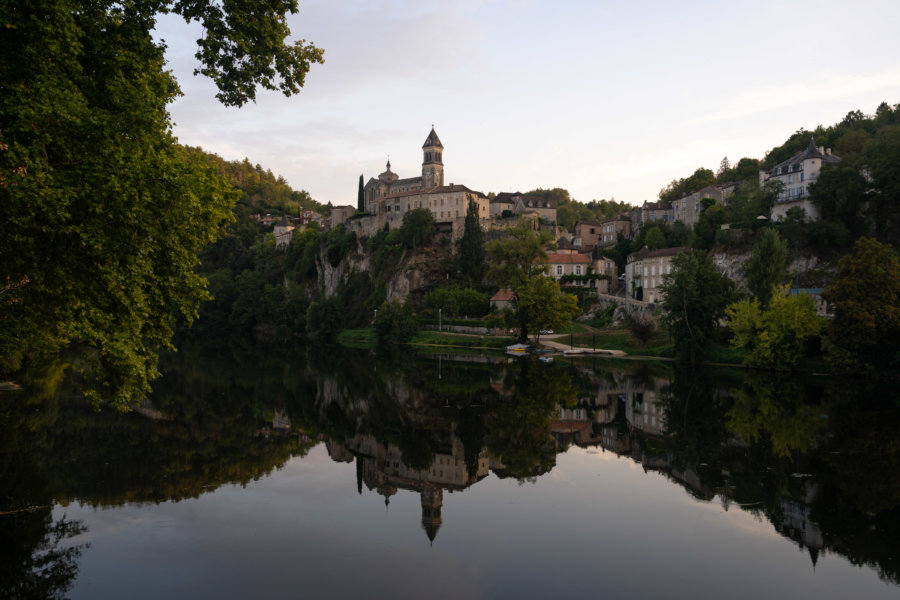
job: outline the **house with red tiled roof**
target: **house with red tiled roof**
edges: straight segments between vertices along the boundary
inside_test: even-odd
[[[584,254],[554,253],[548,253],[546,263],[548,267],[548,275],[559,281],[564,275],[587,275],[589,267],[593,264],[590,257]]]
[[[515,293],[510,289],[500,289],[490,300],[490,305],[492,309],[502,310],[508,308],[512,309],[514,307],[515,297]]]

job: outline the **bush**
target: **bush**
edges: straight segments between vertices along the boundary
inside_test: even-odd
[[[378,309],[375,324],[376,339],[379,345],[388,347],[409,342],[417,331],[415,319],[408,308],[396,301],[390,301],[382,304]]]
[[[426,308],[435,309],[442,309],[445,316],[452,317],[462,314],[473,317],[480,317],[487,314],[490,309],[490,297],[485,293],[470,289],[453,286],[432,289],[425,295],[424,304]]]

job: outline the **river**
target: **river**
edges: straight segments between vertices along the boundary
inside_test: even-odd
[[[61,363],[49,362],[23,377],[21,390],[0,392],[0,541],[0,598],[280,598],[312,596],[410,598],[543,598],[565,595],[617,598],[778,597],[897,598],[900,588],[900,405],[893,387],[873,382],[594,358],[559,359],[552,364],[502,356],[403,353],[387,356],[337,347],[262,348],[244,340],[213,347],[189,345],[164,360],[152,397],[126,415],[85,404]]]

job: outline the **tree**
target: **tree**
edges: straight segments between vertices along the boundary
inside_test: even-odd
[[[382,304],[378,309],[374,325],[376,336],[379,346],[386,347],[406,343],[416,334],[417,328],[415,319],[409,310],[397,301],[390,301]]]
[[[554,240],[548,232],[537,232],[529,221],[524,221],[512,228],[508,229],[504,237],[489,243],[486,248],[491,264],[489,275],[498,285],[514,290],[518,300],[518,292],[532,280],[546,271],[546,253],[543,248]],[[516,308],[515,317],[519,325],[519,336],[522,341],[528,338],[529,322],[527,312]]]
[[[127,3],[48,0],[29,4],[5,3],[0,13],[0,79],[4,89],[0,99],[0,278],[19,288],[5,295],[0,314],[0,369],[15,370],[27,356],[68,346],[78,352],[78,368],[86,375],[85,394],[95,400],[106,398],[120,408],[149,391],[149,383],[157,374],[157,351],[170,343],[174,327],[182,321],[190,324],[205,293],[205,280],[193,271],[199,250],[216,238],[229,218],[235,195],[223,177],[203,158],[176,145],[166,107],[180,91],[164,65],[163,45],[154,43],[151,34],[157,13],[172,11],[201,22],[207,33],[199,40],[200,71],[216,80],[221,102],[238,106],[255,97],[255,87],[279,88],[287,95],[297,92],[311,63],[322,61],[322,51],[301,42],[287,46],[284,12],[297,9],[292,3],[230,6],[228,10],[202,0],[174,3]]]
[[[658,226],[654,226],[648,229],[644,238],[644,243],[650,251],[666,247],[666,237]]]
[[[485,251],[484,238],[478,213],[478,207],[474,200],[469,199],[463,235],[458,244],[460,267],[463,273],[468,276],[470,280],[480,280],[484,272],[485,262]]]
[[[742,301],[731,305],[725,310],[733,335],[731,346],[737,348],[745,348],[749,350],[744,360],[745,364],[791,370],[805,355],[807,342],[821,333],[823,329],[823,321],[816,313],[815,305],[811,297],[804,294],[789,295],[786,289],[781,289],[777,286],[770,292],[771,304],[765,307],[755,299]]]
[[[358,186],[358,203],[357,208],[358,212],[365,212],[364,190],[363,179],[362,173],[359,177]]]
[[[773,291],[784,281],[788,252],[787,245],[780,237],[776,230],[769,228],[763,234],[759,241],[753,248],[750,260],[746,264],[744,270],[748,288],[763,309],[767,308]]]
[[[872,187],[876,190],[870,202],[878,239],[886,242],[900,240],[900,123],[882,128],[865,148],[862,159],[868,167],[872,180]]]
[[[432,212],[426,208],[415,208],[404,213],[400,230],[403,243],[405,247],[414,249],[427,243],[432,239],[436,232],[436,224]]]
[[[734,300],[734,286],[732,281],[718,270],[708,254],[700,249],[687,253],[681,253],[672,258],[672,272],[664,275],[661,290],[664,298],[662,305],[665,310],[663,320],[675,342],[675,351],[680,358],[694,362],[701,358],[705,353],[726,307]]]
[[[503,238],[489,242],[485,248],[490,259],[491,267],[488,275],[499,285],[515,289],[532,278],[546,271],[546,253],[543,247],[553,242],[553,236],[546,232],[537,232],[528,221],[523,221],[514,227],[507,230]]]
[[[840,222],[851,232],[856,235],[861,235],[868,230],[868,226],[863,218],[862,211],[867,201],[867,188],[870,186],[858,169],[851,167],[839,167],[824,168],[820,174],[818,179],[809,185],[810,200],[820,209],[822,220]]]
[[[862,238],[854,244],[853,253],[842,258],[838,264],[839,273],[822,294],[833,307],[834,313],[824,345],[830,363],[841,372],[866,373],[878,368],[896,367],[900,362],[900,293],[900,257],[894,249],[871,238]]]
[[[323,298],[309,305],[307,313],[307,331],[320,341],[331,342],[335,340],[337,333],[344,329],[346,317],[344,307],[336,295],[328,298]]]
[[[517,293],[517,308],[530,329],[539,332],[545,329],[560,329],[568,326],[579,311],[576,296],[561,292],[559,285],[553,278],[545,276],[537,276],[518,288]],[[540,332],[535,340],[540,341]]]

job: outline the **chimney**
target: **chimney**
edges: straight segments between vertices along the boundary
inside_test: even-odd
[[[817,151],[821,154],[824,154],[824,147],[817,147]]]

